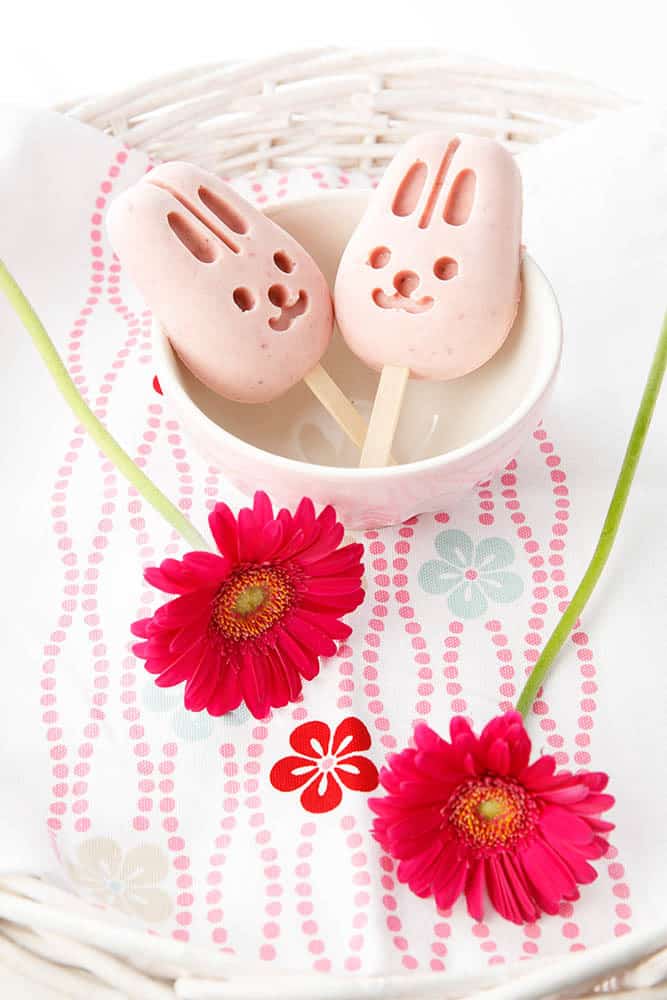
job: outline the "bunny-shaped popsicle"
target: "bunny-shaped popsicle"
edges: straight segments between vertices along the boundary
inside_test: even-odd
[[[363,362],[382,372],[361,462],[363,466],[386,465],[408,377],[447,381],[464,375],[483,365],[498,351],[512,327],[520,299],[521,231],[522,196],[520,174],[512,156],[497,142],[483,138],[434,132],[413,137],[399,152],[386,171],[342,257],[336,280],[334,297],[337,322],[349,346]]]
[[[333,308],[326,280],[309,254],[293,238],[216,177],[191,164],[170,161],[157,167],[116,199],[110,208],[107,223],[111,241],[120,259],[159,320],[184,364],[207,386],[229,399],[247,403],[261,403],[277,398],[303,379],[352,440],[361,448],[367,432],[365,420],[319,364],[332,336]]]

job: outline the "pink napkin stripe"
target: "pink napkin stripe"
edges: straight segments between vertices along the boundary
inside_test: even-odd
[[[394,545],[395,556],[393,567],[397,571],[392,580],[395,590],[394,597],[399,606],[399,615],[415,649],[414,661],[418,677],[426,677],[430,670],[431,657],[426,637],[427,631],[419,620],[408,589],[409,578],[403,571],[407,568],[416,526],[422,519],[412,518],[399,528],[399,539]],[[443,672],[445,679],[444,689],[449,698],[451,715],[468,713],[469,707],[463,692],[458,666],[464,631],[464,622],[454,619],[449,621],[448,628],[449,635],[444,639]],[[470,930],[476,939],[486,938],[480,942],[480,947],[490,965],[502,964],[507,960],[498,950],[498,946],[485,924],[478,925],[470,923]],[[417,694],[425,697],[415,705],[416,717],[415,722],[423,721],[432,711],[431,696],[434,690],[431,684],[419,684]],[[433,939],[431,947],[439,957],[430,961],[431,969],[438,972],[443,965],[442,958],[445,947],[439,940]],[[432,516],[436,525],[448,525],[452,519],[446,510]],[[437,939],[443,928],[439,919],[432,927]],[[451,918],[452,910],[438,911],[439,917]]]
[[[57,676],[56,667],[73,623],[81,591],[79,559],[74,548],[67,517],[67,508],[75,463],[86,440],[82,427],[76,426],[54,484],[53,500],[57,505],[52,510],[53,530],[58,538],[57,547],[63,553],[64,579],[61,609],[64,613],[58,619],[58,628],[50,634],[50,643],[43,649],[47,658],[42,666],[43,673],[42,688],[47,691],[45,706],[48,710],[41,717],[47,728],[45,734],[52,763],[52,796],[46,821],[55,855],[60,857],[57,839],[66,813],[70,774],[69,751],[59,719],[57,704]],[[81,362],[80,348],[94,312],[101,299],[104,265],[100,259],[103,253],[100,245],[102,212],[127,155],[124,151],[118,151],[103,174],[90,218],[90,286],[88,295],[69,331],[64,354],[72,377],[85,398],[90,393]],[[77,794],[83,794],[88,768],[85,758],[92,752],[92,744],[86,743],[79,748],[79,762],[74,766]],[[89,582],[97,578],[97,569],[89,566],[86,577]]]
[[[370,530],[365,532],[367,555],[371,557],[371,565],[375,575],[367,574],[378,589],[368,594],[368,602],[373,602],[362,654],[364,662],[363,675],[367,683],[363,689],[367,699],[367,711],[374,717],[374,727],[382,733],[380,742],[389,752],[397,747],[397,742],[390,730],[390,722],[385,713],[385,707],[382,697],[382,675],[376,664],[380,664],[380,648],[385,636],[385,620],[388,615],[389,593],[386,588],[389,584],[387,573],[387,552],[383,537],[378,531]],[[386,912],[385,922],[391,936],[391,943],[401,954],[401,964],[405,969],[414,970],[420,965],[411,951],[400,915],[396,890],[394,861],[388,856],[383,854],[380,859],[382,887],[385,891],[381,898]],[[375,646],[374,637],[379,636],[380,644]]]

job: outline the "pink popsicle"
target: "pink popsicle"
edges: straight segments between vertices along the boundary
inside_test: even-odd
[[[287,233],[216,177],[188,163],[172,162],[157,167],[115,200],[108,214],[108,231],[118,256],[160,322],[182,361],[202,382],[221,395],[247,404],[275,400],[303,378],[351,437],[361,446],[367,428],[363,419],[318,364],[333,335],[333,308],[327,282],[311,256]]]
[[[463,376],[484,364],[498,351],[512,327],[520,297],[522,181],[513,158],[500,144],[490,139],[436,132],[417,135],[402,148],[387,169],[341,259],[335,287],[335,316],[348,345],[362,361],[383,372],[361,464],[384,464],[399,414],[407,377],[445,381]]]

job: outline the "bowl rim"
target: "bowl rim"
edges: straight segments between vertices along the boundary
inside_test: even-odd
[[[256,459],[263,460],[293,473],[303,473],[306,469],[343,481],[370,481],[377,478],[396,478],[402,475],[431,471],[453,465],[492,445],[507,434],[524,419],[546,392],[558,369],[562,353],[563,339],[562,314],[552,285],[535,260],[524,250],[522,256],[522,271],[526,267],[532,270],[546,289],[555,314],[555,334],[540,369],[543,373],[542,377],[532,382],[527,393],[502,422],[479,437],[453,450],[434,456],[392,466],[363,468],[348,466],[332,466],[300,461],[268,451],[238,437],[217,423],[195,404],[179,379],[176,354],[159,320],[153,315],[152,325],[156,343],[156,358],[160,383],[167,399],[173,393],[177,409],[187,409],[207,434],[218,434],[224,442],[227,438],[243,452]],[[340,200],[369,195],[368,189],[333,189],[328,191],[272,203],[264,208],[266,215],[282,214],[282,209],[306,207],[328,200]]]

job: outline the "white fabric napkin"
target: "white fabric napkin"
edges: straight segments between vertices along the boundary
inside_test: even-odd
[[[354,635],[306,689],[303,703],[277,712],[265,726],[237,712],[231,720],[188,719],[175,691],[160,694],[129,651],[129,625],[148,596],[141,565],[183,550],[179,542],[78,430],[17,321],[0,300],[0,452],[2,456],[3,596],[0,713],[0,871],[42,873],[164,935],[230,949],[252,965],[354,972],[442,970],[457,976],[493,963],[587,947],[664,920],[667,894],[664,741],[667,707],[665,677],[667,405],[660,402],[620,536],[607,571],[529,722],[535,750],[557,752],[562,765],[607,770],[615,796],[613,849],[579,902],[533,927],[517,929],[491,913],[476,927],[461,904],[445,915],[398,884],[370,837],[367,794],[345,790],[340,806],[316,817],[302,810],[298,793],[278,792],[268,780],[272,764],[290,753],[289,734],[304,719],[323,721],[332,730],[349,715],[366,723],[373,739],[369,755],[379,767],[391,745],[404,746],[418,717],[444,733],[453,712],[466,711],[480,727],[507,702],[558,618],[558,606],[575,587],[592,550],[618,471],[666,303],[667,225],[667,124],[654,109],[643,109],[579,127],[521,157],[525,189],[525,242],[553,283],[562,308],[566,340],[562,372],[547,420],[510,470],[442,515],[367,536],[368,599],[352,620]],[[126,277],[115,270],[102,219],[110,198],[145,171],[145,159],[102,135],[52,114],[4,108],[0,113],[0,254],[35,304],[86,396],[128,450],[205,531],[206,505],[222,497],[238,508],[243,499],[183,441],[171,404],[154,392],[149,317]],[[499,538],[506,564],[497,604],[462,586],[446,594],[422,589],[419,568],[437,556],[435,538],[452,529],[465,532],[472,552],[483,539]],[[326,168],[239,182],[243,193],[259,202],[367,179]]]

